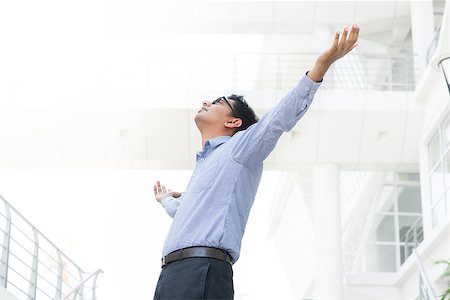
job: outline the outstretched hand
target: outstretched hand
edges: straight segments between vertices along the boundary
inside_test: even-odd
[[[322,80],[325,74],[328,69],[334,62],[343,57],[358,45],[357,43],[359,34],[360,26],[355,24],[351,27],[350,34],[347,27],[344,28],[342,35],[338,30],[335,34],[331,47],[318,56],[315,66],[309,71],[308,75],[311,79],[318,82]]]
[[[335,34],[333,42],[331,47],[320,55],[317,60],[318,62],[322,63],[331,64],[344,56],[357,46],[357,42],[359,33],[359,25],[354,24],[351,29],[350,34],[347,29],[349,28],[345,27],[341,36],[340,32],[338,30]]]
[[[158,179],[156,183],[154,186],[154,191],[155,199],[159,202],[160,202],[165,198],[170,196],[175,198],[179,198],[181,195],[181,193],[172,191],[171,189],[166,189],[165,185],[161,185],[160,181]]]

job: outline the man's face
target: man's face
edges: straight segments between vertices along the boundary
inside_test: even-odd
[[[195,121],[199,126],[199,122],[211,125],[217,124],[218,125],[222,124],[228,120],[234,118],[232,110],[230,105],[233,105],[234,100],[228,100],[230,106],[225,99],[220,99],[220,98],[212,102],[208,101],[204,101],[202,106],[195,117]]]

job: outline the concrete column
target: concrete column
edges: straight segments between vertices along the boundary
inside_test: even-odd
[[[314,222],[315,256],[315,283],[314,300],[338,300],[342,299],[343,281],[341,239],[340,193],[339,167],[334,164],[321,164],[314,167],[313,181],[314,205],[313,203],[314,217],[313,224]]]
[[[425,69],[426,65],[426,59],[427,51],[433,38],[434,34],[434,27],[433,4],[433,0],[424,0],[420,1],[410,1],[411,17],[411,27],[413,47],[413,53],[417,55],[418,71],[420,75]]]

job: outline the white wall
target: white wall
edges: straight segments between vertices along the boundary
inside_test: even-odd
[[[14,296],[10,293],[4,288],[0,286],[0,299],[3,300],[18,300],[20,299]]]

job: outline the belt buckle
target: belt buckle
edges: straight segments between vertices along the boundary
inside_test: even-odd
[[[161,262],[161,266],[162,268],[165,267],[166,263],[166,256],[164,256],[163,258],[162,256]]]

